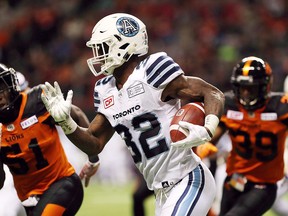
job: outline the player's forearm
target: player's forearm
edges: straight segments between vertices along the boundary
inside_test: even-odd
[[[82,151],[86,153],[89,157],[91,156],[98,155],[102,150],[104,146],[105,145],[101,144],[99,139],[91,134],[88,130],[87,128],[82,128],[78,126],[76,130],[72,133],[67,135],[70,141]]]
[[[206,115],[210,114],[214,114],[215,115],[220,119],[223,113],[224,109],[224,103],[225,99],[224,95],[221,91],[214,87],[211,87],[211,90],[206,93],[204,97],[205,111]]]

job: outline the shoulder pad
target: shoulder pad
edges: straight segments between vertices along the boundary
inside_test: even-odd
[[[41,98],[42,90],[40,86],[41,85],[39,85],[30,89],[27,94],[27,101],[23,114],[23,118],[29,117],[34,114],[35,114],[38,116],[43,114],[46,112],[47,112],[45,105],[43,103]]]
[[[145,71],[147,79],[147,83],[152,85],[153,87],[158,88],[164,87],[165,85],[178,76],[184,73],[178,64],[174,62],[174,60],[164,52],[161,52],[150,55],[145,60],[140,63],[138,69],[142,70],[141,69],[142,66]]]

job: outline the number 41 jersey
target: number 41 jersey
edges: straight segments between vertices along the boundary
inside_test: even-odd
[[[146,180],[149,189],[157,189],[173,185],[183,178],[199,164],[199,158],[189,149],[178,149],[170,146],[171,142],[169,132],[169,128],[171,120],[176,112],[180,107],[180,100],[176,99],[172,99],[165,102],[161,101],[161,94],[168,83],[183,73],[180,67],[169,57],[165,53],[161,52],[149,56],[138,65],[120,90],[116,88],[116,79],[112,76],[108,76],[101,79],[95,84],[94,99],[94,104],[96,111],[103,114],[125,142],[131,154],[136,165]]]
[[[288,108],[287,97],[280,93],[272,93],[267,103],[263,108],[255,110],[254,112],[249,112],[236,104],[234,93],[230,92],[226,93],[225,112],[221,119],[220,126],[224,124],[229,131],[229,133],[232,143],[232,149],[227,159],[227,174],[239,173],[244,174],[247,179],[256,183],[275,183],[283,177],[284,171],[284,163],[283,156],[285,147],[285,143],[288,124]]]

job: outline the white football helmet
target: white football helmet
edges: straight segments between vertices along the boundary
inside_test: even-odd
[[[87,60],[88,65],[93,74],[97,76],[101,74],[108,75],[113,74],[114,69],[121,66],[125,62],[127,62],[132,55],[136,55],[140,56],[145,55],[148,51],[148,38],[145,24],[140,20],[136,17],[129,14],[121,13],[116,13],[107,16],[103,18],[94,26],[91,39],[85,44],[89,47],[92,48],[94,57]]]

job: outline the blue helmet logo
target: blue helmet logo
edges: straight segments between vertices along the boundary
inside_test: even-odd
[[[139,24],[133,18],[127,17],[122,17],[118,19],[116,23],[116,27],[119,32],[120,33],[125,36],[128,37],[132,37],[136,35],[139,31]]]

